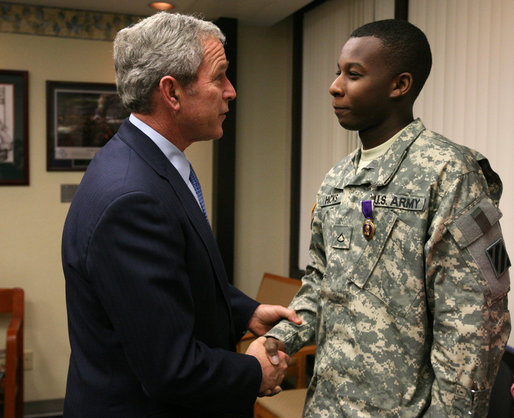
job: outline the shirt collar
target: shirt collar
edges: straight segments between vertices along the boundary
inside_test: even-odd
[[[388,184],[401,163],[409,147],[416,139],[425,128],[420,119],[416,119],[404,128],[399,134],[384,155],[373,161],[368,165],[366,170],[362,170],[357,174],[355,174],[355,165],[360,157],[360,147],[350,155],[348,159],[343,160],[343,165],[337,169],[342,175],[336,178],[329,180],[335,188],[342,189],[349,185],[360,185],[368,183],[376,187],[380,187]]]
[[[387,151],[393,143],[400,135],[404,131],[402,129],[385,142],[375,147],[370,149],[364,150],[361,144],[361,155],[360,160],[364,162],[368,163],[373,160],[377,159],[386,153]]]
[[[189,183],[190,169],[189,161],[187,159],[184,153],[177,148],[174,144],[151,127],[139,119],[134,114],[130,114],[129,119],[130,122],[150,138],[164,154],[179,173],[187,185]]]

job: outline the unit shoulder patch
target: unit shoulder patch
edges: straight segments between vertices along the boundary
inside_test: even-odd
[[[509,257],[507,253],[503,238],[500,238],[486,249],[487,256],[491,264],[491,266],[497,278],[503,275],[509,268],[511,264]]]

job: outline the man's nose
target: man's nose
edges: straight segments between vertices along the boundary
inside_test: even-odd
[[[340,77],[337,77],[330,86],[329,89],[329,93],[333,96],[340,96],[344,95],[344,91]]]
[[[228,101],[233,100],[235,99],[237,94],[236,93],[235,89],[230,81],[230,80],[227,79],[227,83],[228,83],[226,87],[224,96]]]

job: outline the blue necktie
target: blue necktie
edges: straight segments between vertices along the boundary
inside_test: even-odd
[[[189,164],[190,166],[190,172],[189,179],[195,191],[202,210],[207,221],[208,223],[208,217],[206,211],[202,192],[200,184],[191,164]]]

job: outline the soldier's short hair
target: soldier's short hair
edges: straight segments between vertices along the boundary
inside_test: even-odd
[[[383,47],[387,49],[387,64],[395,73],[408,72],[412,74],[413,78],[413,87],[414,99],[419,94],[430,72],[432,63],[432,57],[429,43],[424,33],[416,26],[404,20],[394,19],[388,19],[373,22],[363,25],[352,32],[351,37],[363,37],[370,36],[378,38],[382,41]]]

